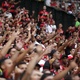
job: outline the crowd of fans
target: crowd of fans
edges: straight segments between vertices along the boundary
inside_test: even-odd
[[[43,10],[39,12],[37,19],[35,17],[35,10],[34,12],[33,10],[31,15],[29,15],[29,10],[28,10],[24,8],[25,7],[21,8],[18,6],[17,5],[21,2],[16,2],[13,0],[10,1],[6,0],[5,0],[0,8],[0,80],[80,80],[80,24],[78,19],[76,19],[76,22],[74,26],[70,26],[64,33],[63,26],[61,23],[57,26],[56,27],[55,21],[51,12],[47,12],[46,7],[47,6],[43,6]]]
[[[70,0],[65,1],[67,0],[46,0],[49,6],[57,8],[62,10],[65,11],[70,14],[74,14],[74,15],[78,13],[76,12],[80,12],[80,1],[78,0],[73,1],[75,0],[72,1]]]

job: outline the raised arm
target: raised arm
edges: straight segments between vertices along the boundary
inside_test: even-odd
[[[13,55],[17,57],[17,59],[14,60],[14,59],[12,59],[13,60],[13,66],[11,68],[7,70],[7,74],[9,77],[10,73],[14,70],[15,67],[18,63],[24,59],[25,56],[30,50],[32,50],[34,46],[34,44],[31,44],[28,49],[23,51],[23,53],[20,54],[17,52],[17,54],[15,55]],[[18,58],[17,55],[18,55]],[[18,54],[19,54],[19,55]]]
[[[36,50],[34,51],[36,51],[34,56],[33,60],[31,60],[30,64],[29,64],[26,72],[22,79],[23,80],[30,80],[30,77],[33,70],[37,62],[40,61],[40,60],[43,56],[48,54],[49,53],[50,53],[53,48],[53,45],[49,45],[49,47],[48,45],[44,51],[43,51],[41,46],[37,46]]]
[[[13,64],[16,60],[20,52],[21,51],[17,51],[17,49],[15,53],[11,58],[11,59],[13,62]]]
[[[31,27],[29,25],[28,30],[28,37],[25,41],[26,44],[31,38]]]
[[[47,55],[53,50],[54,46],[53,43],[52,45],[48,45],[39,57],[38,60],[39,62],[40,60],[43,56]]]
[[[5,32],[4,36],[0,39],[0,43],[2,43],[2,42],[5,38],[8,33],[9,32]]]
[[[37,49],[35,50],[35,54],[33,58],[30,62],[24,75],[22,79],[23,80],[30,80],[30,77],[33,70],[35,66],[38,61],[38,59],[40,55],[41,52],[42,54],[42,47],[41,46],[37,46]]]
[[[76,56],[78,51],[80,48],[80,44],[78,44],[78,46],[75,50],[74,55],[73,53],[74,58]]]
[[[65,77],[65,76],[68,72],[78,66],[77,65],[74,61],[72,61],[69,66],[68,68],[56,75],[53,79],[54,80],[60,80]]]
[[[73,38],[74,39],[68,40],[63,44],[63,45],[58,48],[59,53],[60,52],[66,47],[69,45],[72,45],[74,43],[75,39]]]
[[[12,42],[14,41],[16,37],[19,33],[18,30],[17,32],[13,32],[12,36],[11,37],[4,47],[3,48],[0,53],[0,59],[4,57],[7,53],[10,47]]]
[[[56,34],[52,33],[54,34],[50,35],[51,36],[47,39],[42,42],[45,43],[52,39],[53,39],[57,36],[57,32]]]

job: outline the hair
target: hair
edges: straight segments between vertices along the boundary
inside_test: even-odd
[[[0,61],[0,65],[2,65],[3,64],[5,60],[10,59],[8,58],[2,58]]]
[[[40,80],[44,80],[46,77],[51,76],[52,76],[52,73],[44,73],[41,78]]]
[[[49,55],[52,59],[54,52],[55,54],[56,50],[52,50]]]
[[[36,67],[40,67],[39,68],[41,67],[37,62]]]
[[[17,65],[19,68],[19,65],[25,64],[27,63],[23,61],[21,63],[20,61]]]
[[[50,65],[49,61],[46,61],[43,67],[43,69],[47,69],[50,70]]]
[[[64,54],[65,55],[62,55],[60,59],[64,59],[69,57],[68,56]]]

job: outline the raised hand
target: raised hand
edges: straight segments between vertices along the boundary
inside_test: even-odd
[[[46,55],[50,53],[54,47],[53,43],[52,45],[47,46],[43,54]]]
[[[37,46],[36,47],[34,50],[36,53],[40,54],[44,51],[43,50],[42,46],[39,45]]]
[[[20,33],[20,30],[18,28],[17,32],[13,32],[12,35],[13,37],[17,37]]]

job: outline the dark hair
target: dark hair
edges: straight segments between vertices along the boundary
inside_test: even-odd
[[[4,62],[4,61],[8,59],[9,58],[4,58],[0,59],[0,64],[1,66]]]
[[[47,69],[50,70],[50,65],[49,61],[46,61],[43,67],[43,69]]]
[[[36,67],[40,67],[39,68],[41,67],[37,62]]]
[[[21,63],[20,61],[17,65],[19,68],[19,65],[25,64],[27,63],[23,61]]]
[[[52,76],[52,73],[44,73],[41,78],[40,80],[44,80],[46,77],[51,76]]]
[[[55,54],[56,50],[52,50],[49,55],[49,57],[51,57],[52,59],[54,52]]]
[[[68,56],[64,54],[65,55],[62,55],[60,59],[64,59],[69,57]]]

